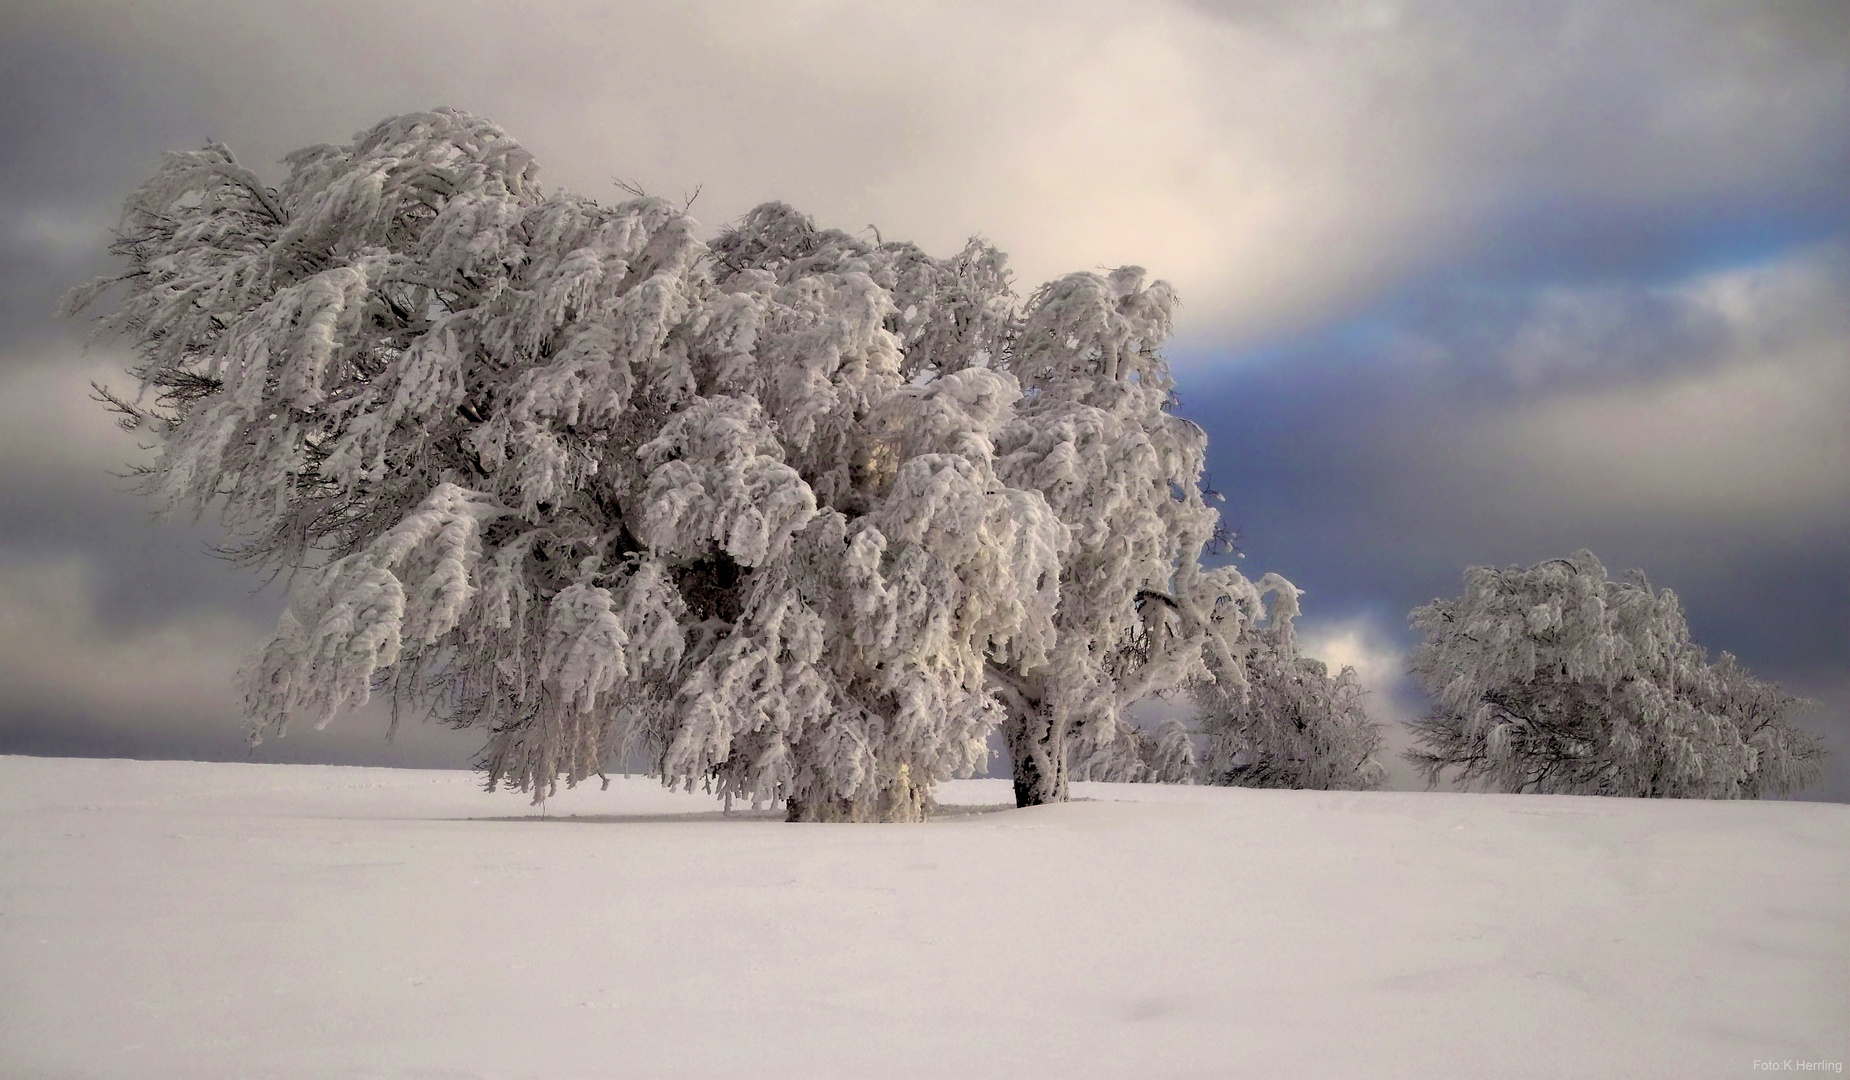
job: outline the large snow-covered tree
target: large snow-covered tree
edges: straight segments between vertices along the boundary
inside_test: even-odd
[[[1194,693],[1198,726],[1207,741],[1200,772],[1206,783],[1253,787],[1336,790],[1368,790],[1380,787],[1386,776],[1381,762],[1382,734],[1379,724],[1369,718],[1364,707],[1365,693],[1353,669],[1346,666],[1333,676],[1323,662],[1301,654],[1296,637],[1297,591],[1281,583],[1265,624],[1247,633],[1242,644],[1244,686],[1234,689],[1229,678],[1198,685]]]
[[[1437,705],[1414,729],[1417,745],[1407,756],[1434,782],[1449,768],[1464,782],[1507,791],[1662,797],[1747,798],[1794,791],[1818,777],[1824,753],[1819,742],[1790,721],[1798,700],[1750,674],[1727,652],[1712,664],[1693,641],[1674,592],[1654,589],[1642,578],[1612,582],[1596,557],[1586,551],[1527,567],[1467,569],[1463,596],[1436,600],[1411,612],[1410,623],[1425,636],[1412,655],[1410,669]]]
[[[1205,614],[1252,591],[1233,571],[1201,574],[1193,558],[1214,527],[1196,491],[1202,435],[1161,411],[1169,386],[1154,351],[1173,299],[1134,272],[1064,279],[1018,311],[1000,253],[978,241],[944,260],[907,245],[824,230],[782,204],[764,205],[707,243],[683,207],[643,196],[611,205],[541,186],[533,158],[494,124],[451,109],[391,118],[346,144],[298,150],[272,189],[220,146],[169,156],[127,203],[115,248],[127,270],[73,294],[73,309],[114,296],[101,321],[139,346],[139,395],[108,395],[128,423],[155,435],[162,450],[147,482],[170,508],[220,516],[244,558],[293,578],[289,608],[247,671],[246,700],[258,737],[304,717],[319,724],[383,691],[487,734],[481,763],[490,778],[536,794],[635,759],[661,778],[821,820],[914,820],[929,810],[931,784],[979,766],[998,721],[1048,779],[1036,798],[1063,795],[1066,727],[1200,672]]]

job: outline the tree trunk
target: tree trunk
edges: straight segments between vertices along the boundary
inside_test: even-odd
[[[1014,789],[1018,808],[1068,801],[1069,793],[1069,771],[1067,731],[1064,723],[1056,723],[1039,715],[1018,716],[1012,711],[1006,727],[1005,737],[1012,760]]]

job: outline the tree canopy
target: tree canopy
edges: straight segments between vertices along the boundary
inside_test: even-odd
[[[444,109],[386,120],[348,143],[293,152],[282,184],[269,188],[221,145],[170,155],[128,201],[113,249],[127,268],[72,295],[73,311],[111,295],[102,323],[138,346],[138,395],[105,394],[128,424],[154,434],[162,449],[147,484],[171,508],[219,517],[243,558],[293,579],[289,608],[246,672],[245,699],[257,737],[304,718],[320,725],[379,691],[484,732],[487,777],[536,794],[635,759],[670,784],[706,784],[725,798],[785,804],[794,819],[911,820],[929,811],[931,784],[980,765],[991,729],[1006,724],[1023,801],[1064,798],[1069,736],[1105,739],[1128,701],[1206,677],[1208,660],[1237,685],[1241,634],[1262,615],[1260,591],[1233,570],[1199,567],[1217,524],[1199,489],[1205,435],[1168,411],[1173,391],[1158,350],[1174,310],[1174,292],[1136,268],[1064,277],[1018,303],[1001,253],[977,239],[947,259],[906,244],[822,229],[792,208],[772,202],[704,242],[686,208],[646,195],[609,205],[541,186],[533,157],[491,122]]]
[[[1794,791],[1818,776],[1824,751],[1816,739],[1792,724],[1790,717],[1799,700],[1752,676],[1727,652],[1712,664],[1693,641],[1674,592],[1654,589],[1641,577],[1615,583],[1590,551],[1525,567],[1467,569],[1463,596],[1435,601],[1411,612],[1410,623],[1425,636],[1411,657],[1411,671],[1438,705],[1414,727],[1417,744],[1408,756],[1434,782],[1450,768],[1461,780],[1510,792],[1721,798],[1751,798]]]

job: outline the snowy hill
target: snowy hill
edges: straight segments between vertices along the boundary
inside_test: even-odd
[[[348,768],[0,757],[0,1075],[8,1077],[1007,1077],[1326,1076],[1371,1077],[1755,1076],[1757,1062],[1844,1061],[1850,1018],[1850,807],[1835,804],[1666,802],[1421,793],[1321,793],[1079,784],[1080,803],[1014,811],[1005,781],[967,781],[939,789],[946,811],[926,826],[790,825],[632,779],[566,793],[541,812],[517,796],[482,794],[469,774]]]

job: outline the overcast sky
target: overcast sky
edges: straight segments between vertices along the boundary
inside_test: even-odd
[[[1826,735],[1835,755],[1816,797],[1850,801],[1850,6],[1840,1],[1624,3],[832,3],[60,3],[12,4],[0,19],[0,646],[0,752],[246,758],[230,677],[282,606],[277,590],[210,557],[208,529],[160,522],[110,474],[138,451],[86,397],[90,379],[121,382],[122,352],[53,314],[63,290],[110,267],[102,251],[123,198],[166,151],[220,139],[272,180],[286,151],[351,135],[390,114],[449,104],[495,119],[538,156],[548,183],[615,199],[617,178],[669,196],[700,192],[693,213],[713,229],[767,199],[786,200],[828,225],[907,239],[948,254],[977,232],[1009,252],[1020,290],[1064,271],[1137,263],[1177,284],[1185,305],[1172,348],[1186,413],[1209,431],[1211,466],[1252,575],[1278,569],[1307,590],[1305,633],[1327,659],[1356,664],[1390,722],[1424,707],[1401,675],[1410,607],[1457,591],[1466,565],[1531,563],[1588,546],[1615,572],[1636,567],[1680,594],[1697,639],[1820,703],[1802,722]],[[464,765],[477,738],[413,724],[387,747],[382,716],[368,713],[258,747],[257,760]]]

